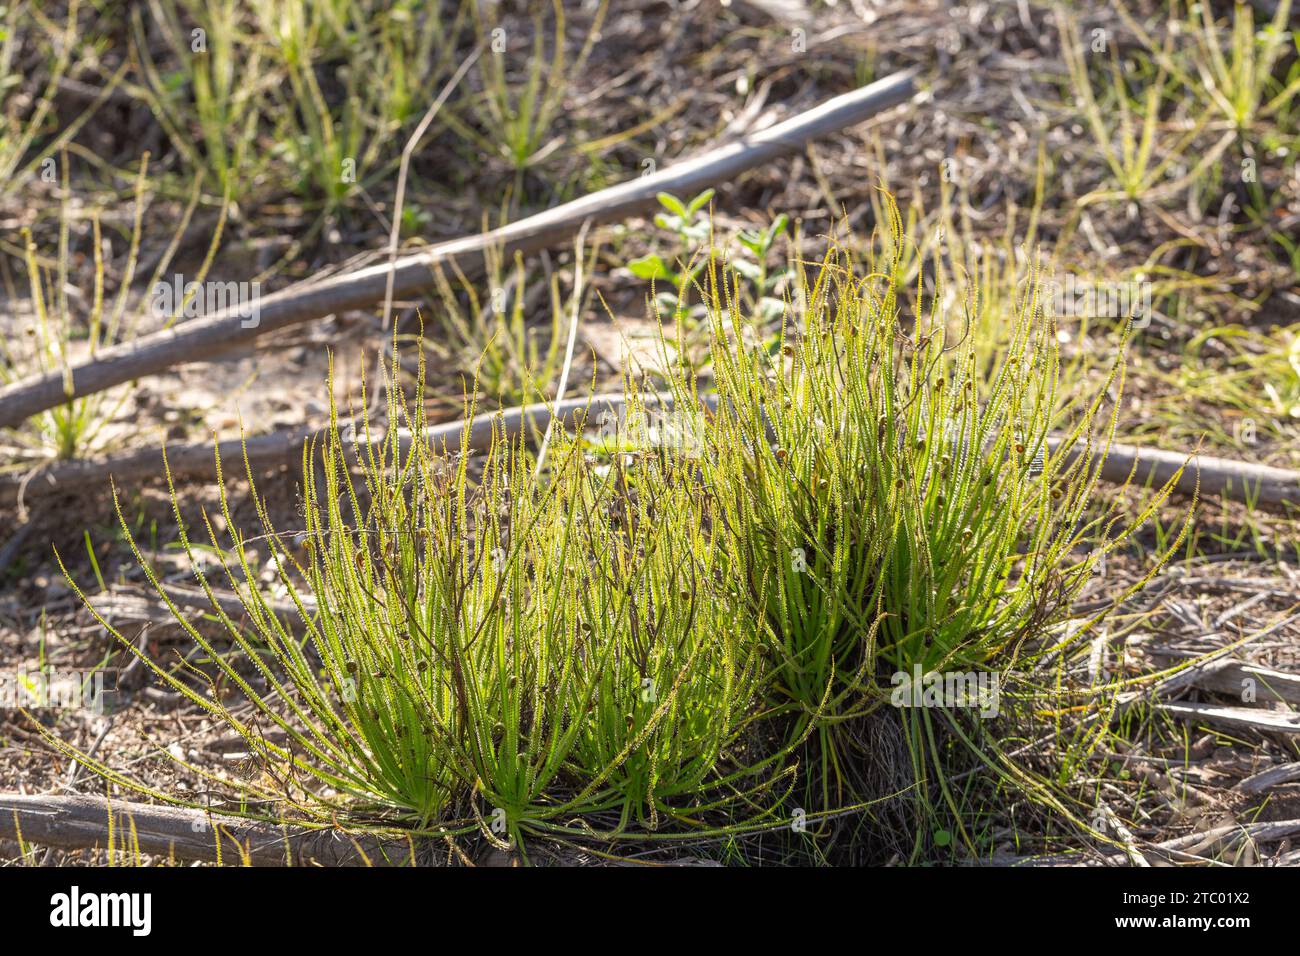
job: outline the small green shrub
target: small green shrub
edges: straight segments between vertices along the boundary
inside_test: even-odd
[[[34,320],[24,340],[14,343],[0,339],[0,383],[8,384],[35,374],[60,373],[69,392],[73,366],[79,358],[94,358],[100,349],[133,339],[138,332],[138,323],[128,312],[142,238],[144,216],[153,198],[147,193],[149,154],[143,154],[133,192],[134,212],[127,238],[127,254],[115,297],[106,297],[104,251],[107,246],[98,211],[91,211],[88,236],[73,209],[68,156],[60,153],[61,183],[57,246],[52,260],[40,253],[31,229],[23,228],[23,261]],[[11,462],[0,466],[0,471],[32,468],[51,459],[68,460],[102,450],[110,443],[104,431],[130,397],[130,386],[70,400],[37,415],[19,427],[2,432],[20,449]],[[155,267],[149,281],[150,289],[163,278],[199,201],[200,181],[196,181],[188,206],[181,215],[169,245]],[[223,205],[204,260],[193,281],[201,286],[221,238],[227,207]],[[91,267],[84,278],[89,286],[88,308],[81,309],[68,293],[76,284],[78,266],[88,261]],[[185,303],[177,303],[176,315],[180,314]],[[8,262],[0,262],[8,277]]]
[[[387,384],[387,430],[342,426],[335,411],[324,440],[304,452],[304,529],[280,532],[253,489],[271,558],[299,613],[289,622],[273,614],[223,492],[227,545],[206,522],[228,586],[243,596],[248,628],[219,611],[220,642],[173,606],[122,518],[123,529],[163,600],[208,658],[208,696],[194,689],[195,675],[147,663],[155,675],[243,736],[266,772],[259,781],[219,784],[230,803],[258,801],[284,814],[525,843],[535,834],[622,839],[737,837],[757,829],[787,827],[795,757],[808,760],[797,806],[805,820],[857,813],[884,797],[857,784],[878,755],[865,728],[890,703],[896,674],[988,670],[1008,682],[1007,712],[1043,717],[1066,691],[1073,709],[1087,708],[1097,689],[1063,686],[1057,668],[1104,614],[1073,621],[1071,605],[1101,556],[1121,545],[1134,526],[1093,500],[1098,458],[1114,428],[1121,362],[1088,404],[1074,405],[1057,395],[1056,331],[1031,282],[1013,315],[1004,358],[985,368],[972,341],[935,310],[913,317],[900,306],[900,266],[908,251],[896,208],[888,202],[887,239],[861,275],[836,248],[795,276],[809,316],[803,328],[785,320],[776,352],[763,345],[733,291],[739,278],[713,257],[703,277],[716,396],[701,396],[690,370],[679,370],[669,394],[644,403],[634,388],[603,459],[575,432],[556,425],[545,469],[498,425],[485,455],[433,446],[425,429],[422,361],[410,400],[400,392],[396,357]],[[988,807],[945,777],[958,751],[1077,824],[1054,782],[1016,762],[1005,745],[1021,728],[971,718],[972,700],[891,715],[910,757],[913,855],[954,844],[979,852],[967,829]],[[217,680],[236,687],[253,716],[241,716],[215,693]],[[81,754],[76,755],[116,783],[140,785]],[[195,560],[195,578],[218,606],[213,583]],[[1169,493],[1166,484],[1137,516],[1140,524]]]
[[[1114,429],[1118,398],[1106,409],[1107,392],[1122,393],[1122,353],[1085,406],[1071,405],[1058,394],[1057,332],[1032,276],[1010,316],[1007,343],[992,368],[981,364],[970,328],[976,304],[968,301],[965,334],[954,334],[940,311],[905,316],[899,300],[906,242],[897,208],[889,201],[884,229],[889,235],[858,276],[843,250],[832,249],[801,282],[811,318],[803,329],[784,323],[777,351],[763,344],[761,325],[739,312],[735,278],[715,262],[707,275],[706,301],[712,321],[712,368],[717,394],[700,461],[730,579],[741,591],[755,634],[770,635],[772,704],[795,714],[794,737],[816,728],[825,783],[840,776],[844,725],[883,706],[895,675],[990,671],[1009,683],[1060,646],[1052,637],[1072,618],[1072,605],[1104,555],[1121,545],[1130,531],[1094,499],[1098,465]],[[674,381],[673,402],[690,417],[708,413],[690,376]],[[910,712],[918,780],[924,713]],[[1139,525],[1169,493],[1167,485],[1141,511]],[[1090,621],[1070,636],[1076,642],[1089,630]]]
[[[751,769],[726,755],[750,722],[757,674],[755,651],[715,596],[716,558],[693,515],[690,485],[667,473],[641,471],[637,482],[654,493],[628,495],[618,473],[600,473],[571,439],[555,441],[545,481],[533,481],[531,458],[501,434],[472,477],[467,455],[450,455],[423,440],[425,418],[389,389],[388,421],[401,425],[372,440],[367,423],[350,436],[335,419],[320,449],[320,474],[306,452],[303,548],[277,530],[259,503],[265,541],[301,619],[285,623],[271,611],[240,533],[224,544],[206,523],[229,587],[244,595],[249,629],[218,613],[232,651],[225,652],[172,605],[119,510],[123,531],[158,592],[213,663],[213,674],[239,688],[256,717],[242,718],[150,660],[154,675],[239,732],[272,774],[313,781],[299,788],[244,784],[228,799],[278,800],[322,821],[337,814],[422,827],[499,819],[513,838],[573,816],[609,821],[615,834],[633,822],[653,831],[662,815],[691,822],[736,800]],[[194,561],[196,579],[211,597],[214,584]],[[183,529],[180,542],[193,560],[196,546]],[[262,728],[277,730],[288,742],[275,744]],[[235,527],[223,494],[224,520]]]

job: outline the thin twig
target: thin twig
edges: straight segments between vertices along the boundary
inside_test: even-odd
[[[556,393],[555,403],[560,406],[563,402],[573,358],[581,309],[581,302],[583,279],[582,271],[583,251],[586,235],[590,224],[590,220],[583,223],[575,242],[575,272],[573,292],[573,305],[565,359]],[[548,422],[540,447],[536,464],[535,474],[540,475],[544,465],[547,450],[552,433],[555,420],[553,415]]]
[[[469,69],[480,57],[484,46],[480,43],[464,61],[426,112],[404,147],[401,156],[388,245],[388,271],[384,298],[383,327],[386,331],[390,327],[393,296],[393,285],[406,183],[410,160],[418,143],[425,134],[436,115]]]

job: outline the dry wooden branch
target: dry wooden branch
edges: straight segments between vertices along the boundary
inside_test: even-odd
[[[1202,496],[1219,495],[1226,499],[1249,503],[1264,510],[1285,512],[1289,508],[1300,509],[1300,472],[1204,455],[1188,455],[1180,452],[1116,443],[1111,446],[1101,466],[1101,478],[1107,482],[1122,484],[1131,476],[1135,485],[1162,485],[1184,468],[1175,488],[1179,493],[1190,494],[1198,490]],[[1047,443],[1053,451],[1059,447],[1060,439],[1052,436]]]
[[[1164,703],[1156,705],[1159,710],[1172,716],[1195,721],[1205,721],[1239,729],[1249,729],[1263,732],[1300,733],[1300,714],[1241,707],[1231,707],[1211,704],[1190,702]]]
[[[171,624],[176,622],[169,608],[158,600],[155,591],[112,583],[106,592],[94,595],[94,607],[110,621],[136,621],[154,624]],[[164,586],[168,597],[177,607],[193,609],[206,613],[215,607],[237,620],[246,615],[246,607],[240,595],[234,592],[214,589],[215,602],[200,588],[169,584]],[[298,607],[290,600],[264,597],[263,601],[272,613],[292,621],[298,618]],[[298,597],[307,613],[314,613],[316,605],[313,594],[303,594]]]
[[[807,24],[812,18],[812,12],[802,0],[723,0],[724,5],[734,6],[743,17],[764,22],[775,22],[783,25],[798,26]]]
[[[0,477],[0,506],[53,494],[71,492],[94,486],[105,486],[110,478],[121,487],[163,475],[162,449],[155,447],[124,455],[55,464],[26,475]],[[241,463],[246,450],[249,466],[256,472],[286,465],[301,464],[303,447],[308,441],[325,433],[322,428],[298,428],[247,438],[173,446],[166,449],[166,463],[174,478],[216,475],[214,453],[227,463],[226,474],[243,475]],[[513,437],[525,429],[545,430],[551,418],[551,408],[541,403],[481,414],[470,421],[466,451],[482,451],[489,446],[495,423]],[[554,407],[571,427],[584,417],[597,421],[602,414],[619,412],[625,405],[622,394],[600,394],[587,398],[571,398]],[[455,421],[429,427],[426,434],[435,447],[445,442],[448,448],[458,450],[465,422]],[[376,430],[374,439],[377,452],[383,439]]]
[[[278,329],[383,301],[391,273],[391,294],[404,299],[431,287],[434,269],[455,263],[469,275],[482,266],[483,250],[500,246],[506,256],[548,248],[572,237],[586,223],[596,224],[622,219],[655,205],[658,192],[692,194],[797,150],[816,138],[854,125],[912,96],[914,71],[904,71],[828,101],[790,119],[650,175],[631,180],[489,232],[445,242],[400,259],[321,280],[301,283],[259,300],[257,322],[229,309],[104,350],[93,360],[71,368],[69,390],[62,370],[25,379],[0,389],[0,428],[16,426],[27,418],[61,404],[180,364],[213,358]]]
[[[1262,794],[1274,788],[1300,779],[1300,762],[1293,762],[1273,767],[1244,779],[1238,783],[1235,789],[1243,793],[1254,795]]]
[[[217,862],[219,843],[222,862],[260,866],[304,866],[409,865],[412,847],[408,842],[361,833],[346,834],[338,829],[316,829],[299,826],[270,824],[184,808],[125,802],[111,802],[101,797],[86,796],[0,795],[0,838],[69,849],[109,848],[110,818],[112,822],[112,849],[133,856],[135,852],[192,861]]]
[[[54,464],[22,476],[0,476],[0,506],[106,484],[111,476],[121,487],[161,475],[162,458],[160,449],[155,447],[124,455]],[[1250,500],[1260,508],[1282,512],[1300,501],[1300,473],[1206,456],[1193,456],[1175,489],[1188,495],[1194,491],[1199,473],[1201,494],[1216,493],[1233,500]],[[1164,482],[1189,458],[1178,453],[1114,443],[1101,465],[1101,479],[1119,485],[1130,479]],[[248,461],[255,471],[301,463],[302,448],[310,438],[324,434],[320,428],[298,428],[247,438]],[[214,446],[224,462],[241,462],[245,444],[236,438],[219,443],[195,443],[170,447],[166,457],[174,478],[214,476]],[[497,415],[508,435],[517,435],[524,427],[543,432],[550,420],[549,406],[540,403],[477,416],[471,423],[468,450],[481,451],[487,447]],[[564,400],[557,408],[571,426],[582,416],[595,421],[604,413],[618,414],[625,406],[622,394],[610,393]],[[457,449],[464,424],[457,421],[430,427],[429,438]],[[1048,438],[1052,449],[1059,447],[1059,438]]]
[[[1280,841],[1300,833],[1300,820],[1281,821],[1226,825],[1155,844],[1143,844],[1142,848],[1147,856],[1169,859],[1176,862],[1198,861],[1205,863],[1213,862],[1203,854],[1221,851],[1231,852],[1244,841],[1259,843]],[[1098,856],[1086,856],[1080,853],[1064,853],[1033,857],[995,857],[988,862],[993,865],[1041,867],[1048,866],[1095,866],[1122,865],[1129,859],[1124,849],[1115,848],[1102,851]]]
[[[1257,700],[1263,702],[1279,702],[1300,706],[1300,676],[1237,660],[1220,658],[1209,662],[1203,667],[1194,667],[1170,679],[1169,684],[1186,674],[1190,676],[1182,684],[1220,693],[1240,696],[1247,680],[1252,681]],[[1169,661],[1169,655],[1161,654],[1159,648],[1146,648],[1148,655]],[[1173,688],[1166,686],[1165,691]]]
[[[114,801],[87,795],[28,795],[0,794],[0,840],[22,839],[23,843],[68,849],[110,849],[132,860],[137,853],[185,861],[218,862],[218,842],[222,864],[273,867],[296,866],[430,866],[458,864],[485,866],[518,865],[516,856],[495,849],[471,863],[464,853],[437,839],[414,841],[368,831],[265,823],[187,808]],[[639,865],[636,861],[589,855],[574,845],[539,846],[533,862],[543,865],[574,866],[602,866]],[[660,861],[641,860],[640,864],[679,867],[722,865],[710,859],[676,856]]]

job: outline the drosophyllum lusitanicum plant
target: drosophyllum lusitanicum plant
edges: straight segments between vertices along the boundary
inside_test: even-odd
[[[143,153],[135,179],[129,231],[121,238],[102,226],[99,211],[82,212],[70,187],[70,153],[48,159],[59,170],[59,216],[56,242],[50,250],[40,250],[30,228],[23,230],[22,272],[27,280],[26,296],[33,314],[25,336],[14,344],[0,337],[0,384],[8,384],[34,374],[60,373],[69,392],[72,386],[72,367],[80,357],[93,359],[101,349],[132,340],[140,330],[130,299],[139,261],[146,213],[153,203],[148,175],[149,153]],[[114,428],[122,429],[118,416],[132,395],[129,386],[66,401],[36,416],[22,427],[0,432],[0,471],[33,469],[54,459],[69,460],[104,450],[112,444]],[[153,289],[168,271],[179,244],[201,199],[202,179],[193,182],[188,204],[179,214],[171,240],[154,267],[145,288]],[[200,287],[220,243],[229,201],[223,202],[202,264],[192,282]],[[108,256],[115,248],[124,253],[115,295],[106,295],[106,278],[113,270]],[[73,298],[79,284],[89,292],[84,305]],[[181,312],[165,317],[169,325]],[[9,277],[9,263],[0,264]]]
[[[1072,605],[1106,554],[1116,549],[1167,500],[1173,481],[1154,492],[1127,525],[1095,493],[1101,461],[1113,436],[1123,380],[1122,352],[1086,405],[1069,407],[1057,393],[1057,328],[1031,276],[991,369],[981,367],[971,330],[980,303],[970,300],[957,327],[942,314],[904,315],[900,307],[900,277],[907,239],[892,199],[874,253],[857,269],[845,250],[834,248],[799,277],[807,325],[759,328],[738,310],[729,271],[717,261],[698,290],[712,318],[711,358],[716,395],[703,400],[687,372],[673,383],[674,402],[683,415],[709,419],[700,467],[716,541],[756,639],[767,641],[765,693],[771,706],[790,715],[790,740],[815,733],[809,781],[820,781],[824,806],[844,803],[844,794],[869,797],[853,781],[871,778],[873,735],[861,732],[875,710],[898,701],[897,688],[921,675],[984,675],[1003,699],[958,702],[956,707],[906,707],[901,724],[913,772],[898,785],[913,787],[923,815],[933,815],[932,796],[956,812],[958,799],[945,784],[939,737],[949,730],[1019,789],[1035,790],[1056,809],[1068,813],[1046,783],[1006,760],[996,735],[1007,724],[962,716],[1043,706],[1038,687],[1046,670],[1079,651],[1111,608],[1075,621]],[[1146,583],[1172,548],[1137,581],[1113,596],[1116,605]],[[927,297],[917,288],[917,301],[942,302],[942,289]]]
[[[701,393],[687,369],[653,402],[630,390],[612,460],[595,453],[579,429],[556,425],[545,467],[499,419],[487,451],[440,447],[426,436],[422,369],[410,395],[386,381],[386,423],[338,419],[304,452],[304,527],[276,529],[254,486],[263,540],[296,613],[277,613],[222,493],[227,540],[205,519],[205,535],[224,558],[219,576],[195,559],[194,576],[212,600],[218,627],[197,626],[168,597],[143,551],[131,544],[160,596],[211,663],[196,674],[144,659],[155,676],[242,736],[265,772],[252,780],[211,779],[226,807],[275,819],[339,822],[482,839],[521,850],[544,836],[605,842],[695,839],[719,847],[756,830],[785,834],[795,852],[832,859],[830,818],[866,810],[847,841],[870,831],[881,792],[873,722],[888,714],[899,736],[906,807],[893,839],[924,860],[950,819],[967,854],[981,851],[966,822],[986,813],[992,785],[951,787],[947,774],[974,761],[1064,819],[1079,822],[1064,788],[1010,753],[1019,713],[1044,707],[1040,682],[1061,690],[1060,670],[1099,619],[1073,620],[1071,606],[1098,559],[1133,531],[1096,500],[1097,463],[1116,421],[1104,396],[1121,385],[1121,362],[1089,405],[1064,409],[1056,394],[1056,333],[1030,284],[995,368],[978,368],[973,345],[938,316],[900,313],[897,252],[905,241],[895,215],[891,240],[861,268],[840,248],[799,272],[803,327],[738,314],[726,264],[714,258],[698,291],[709,312],[714,393]],[[997,719],[963,701],[890,713],[895,674],[989,671],[1005,682]],[[180,800],[57,743],[114,783]],[[240,622],[220,610],[217,588],[239,592],[246,611]],[[1064,714],[1088,708],[1092,686],[1059,707]],[[216,683],[236,687],[242,707],[226,706]],[[1143,521],[1170,491],[1165,485],[1136,517]],[[183,530],[180,545],[194,558],[197,546]],[[99,618],[132,654],[136,645]]]
[[[424,440],[423,404],[388,389],[388,430],[340,427],[336,416],[322,443],[305,452],[305,527],[283,536],[258,506],[275,567],[298,612],[291,620],[274,612],[239,535],[225,542],[206,524],[211,543],[225,556],[220,581],[193,565],[205,592],[224,586],[244,594],[247,627],[218,610],[220,640],[209,637],[172,604],[139,549],[135,554],[182,626],[213,662],[213,673],[239,688],[253,710],[246,718],[153,660],[145,662],[157,677],[241,734],[268,770],[265,782],[241,783],[228,799],[266,801],[295,816],[395,824],[423,832],[472,833],[522,847],[528,834],[567,833],[576,821],[613,839],[627,832],[710,826],[738,803],[772,808],[780,799],[763,797],[782,778],[768,755],[749,760],[740,744],[753,718],[759,653],[719,594],[719,558],[692,505],[698,493],[669,460],[628,472],[598,468],[571,434],[553,437],[547,472],[536,478],[531,455],[500,431],[485,455],[451,454]],[[131,785],[105,766],[93,765],[112,780]],[[184,532],[180,543],[192,557],[196,546]]]

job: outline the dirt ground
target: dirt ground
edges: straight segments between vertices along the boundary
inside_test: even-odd
[[[561,147],[512,194],[514,219],[636,174],[646,157],[665,164],[788,116],[892,71],[918,66],[922,96],[861,126],[825,137],[798,155],[717,186],[714,229],[730,232],[788,214],[812,240],[835,227],[870,234],[877,186],[892,189],[902,210],[923,207],[922,228],[936,226],[945,189],[969,226],[968,245],[999,262],[1016,251],[1036,204],[1034,243],[1063,263],[1115,275],[1145,267],[1179,270],[1203,280],[1194,291],[1158,299],[1154,321],[1132,342],[1119,439],[1300,469],[1300,391],[1279,380],[1274,403],[1261,379],[1217,380],[1249,371],[1232,343],[1197,341],[1205,329],[1229,326],[1300,341],[1300,283],[1268,238],[1270,231],[1298,235],[1300,180],[1293,155],[1254,157],[1273,202],[1273,221],[1261,224],[1245,212],[1237,159],[1224,158],[1221,184],[1159,202],[1076,205],[1077,198],[1105,186],[1109,175],[1073,102],[1051,5],[1030,0],[956,5],[935,0],[844,0],[789,17],[780,4],[699,2],[614,4],[584,72],[573,78],[557,128]],[[1294,730],[1219,721],[1204,707],[1240,707],[1241,667],[1263,667],[1257,713],[1293,721],[1300,702],[1300,538],[1296,519],[1207,496],[1195,504],[1195,537],[1109,622],[1111,644],[1097,650],[1107,668],[1133,676],[1223,648],[1235,668],[1221,681],[1186,681],[1143,696],[1094,760],[1124,767],[1112,803],[1137,840],[1161,844],[1230,824],[1300,820],[1300,738]],[[158,659],[189,654],[188,638],[157,606],[119,528],[107,483],[81,492],[0,505],[0,664],[70,670],[106,665],[112,686],[110,713],[44,709],[32,713],[45,731],[166,788],[198,794],[203,781],[159,756],[160,749],[221,774],[245,773],[240,744],[181,697],[156,686],[104,632],[69,586],[54,555],[109,619]],[[251,350],[155,376],[126,391],[100,455],[324,422],[328,354],[335,356],[335,396],[348,402],[385,337],[378,310],[352,311],[262,337]],[[657,335],[644,284],[624,268],[638,254],[673,251],[647,219],[598,230],[600,248],[571,381],[602,391],[621,388],[621,360]],[[499,210],[515,173],[504,164],[439,135],[418,152],[406,202],[424,213],[418,243],[477,232],[484,210]],[[103,793],[104,783],[52,750],[30,717],[0,706],[0,790],[23,793]],[[288,198],[268,194],[241,206],[225,231],[213,276],[243,279],[312,227],[312,215]],[[160,467],[158,477],[117,487],[123,517],[169,585],[192,585]],[[385,224],[359,203],[338,215],[266,283],[274,289],[383,247]],[[78,138],[115,166],[129,169],[143,147],[165,158],[168,144],[137,103],[113,97]],[[1093,586],[1084,603],[1101,600],[1140,575],[1192,504],[1177,497]],[[456,419],[473,350],[449,336],[431,358],[431,415]],[[0,220],[11,247],[25,225],[53,241],[53,190],[39,185],[4,198]],[[1114,356],[1114,330],[1062,322],[1062,348],[1092,382]],[[1179,844],[1185,852],[1242,864],[1300,863],[1300,850],[1286,837],[1257,845]],[[289,466],[256,482],[280,529],[296,527],[299,471]],[[1044,831],[1035,843],[1018,824],[995,841],[1005,858],[1086,848]],[[145,257],[166,243],[181,200],[159,195],[146,222]],[[213,481],[184,485],[184,517],[194,531],[219,501]],[[1080,29],[1103,28],[1121,49],[1137,41],[1110,9],[1078,9]],[[236,520],[250,531],[259,525],[237,462],[225,481]],[[19,342],[32,303],[6,295],[0,306],[0,334]],[[438,321],[441,305],[434,297],[398,305],[403,329]],[[192,226],[178,267],[202,257],[210,223]],[[643,131],[592,155],[577,146],[641,124]],[[554,249],[547,260],[566,286],[572,281],[572,250]],[[103,860],[98,850],[53,855],[52,860],[90,864]],[[395,176],[368,197],[387,209]],[[576,4],[568,29],[579,39],[587,13]],[[80,105],[71,91],[57,105],[71,116]],[[548,323],[544,304],[530,318],[542,335]],[[17,846],[0,843],[0,860],[18,861]],[[1270,673],[1286,675],[1270,703]]]

